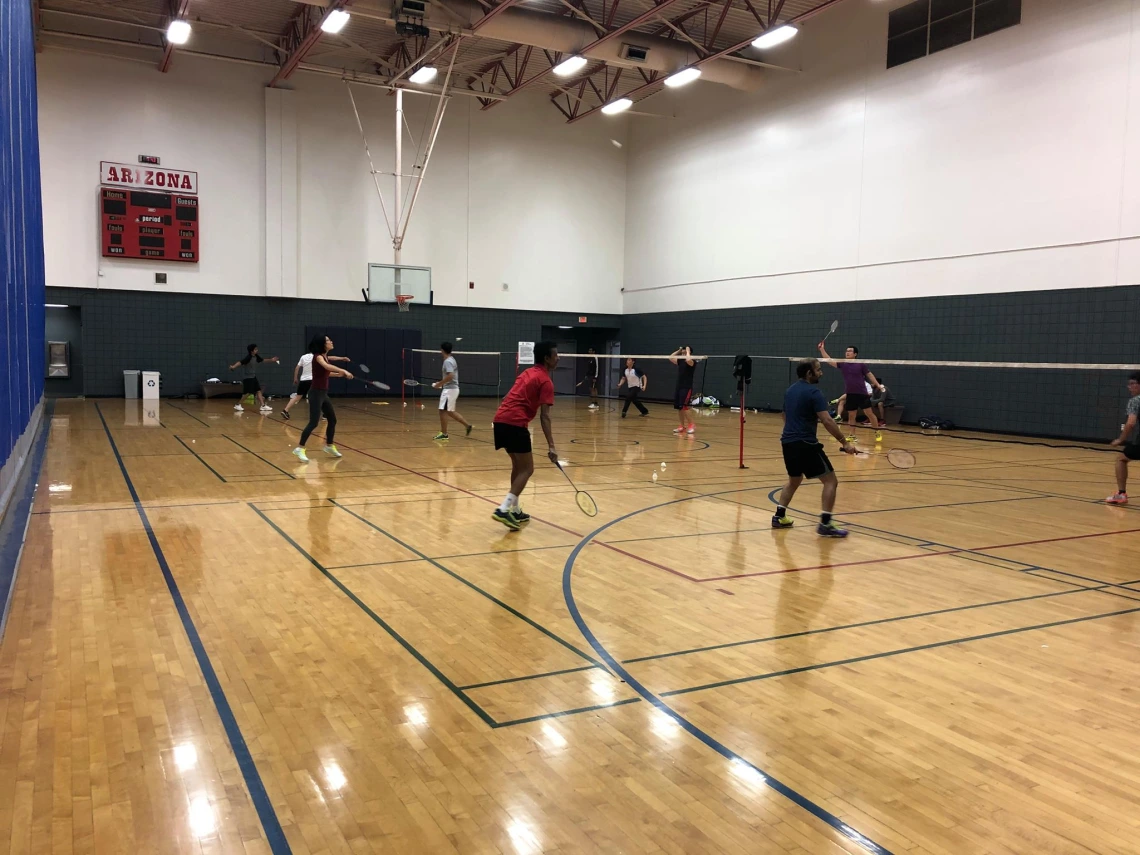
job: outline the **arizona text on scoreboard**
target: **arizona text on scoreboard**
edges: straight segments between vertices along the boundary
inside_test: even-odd
[[[197,173],[148,165],[132,165],[103,161],[101,165],[100,191],[102,257],[146,259],[196,263],[200,260],[199,249],[200,214]]]

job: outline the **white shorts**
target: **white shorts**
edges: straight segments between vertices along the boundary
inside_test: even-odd
[[[456,402],[459,396],[459,388],[443,388],[441,392],[439,408],[442,411],[454,412],[456,408]]]

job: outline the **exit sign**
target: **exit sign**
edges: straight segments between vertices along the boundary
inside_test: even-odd
[[[579,316],[578,319],[578,323],[584,324],[587,323],[587,316]]]

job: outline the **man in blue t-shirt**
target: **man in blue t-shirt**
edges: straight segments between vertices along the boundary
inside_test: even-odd
[[[846,439],[828,412],[827,401],[817,385],[823,373],[819,360],[806,358],[797,365],[797,375],[800,379],[786,390],[784,401],[784,427],[781,437],[785,466],[789,479],[780,496],[776,512],[772,520],[772,527],[778,529],[790,528],[794,521],[787,516],[787,509],[794,495],[804,478],[818,478],[823,486],[821,515],[817,534],[828,537],[847,537],[848,531],[837,526],[832,520],[838,482],[832,466],[816,436],[817,426],[821,422],[827,431],[840,442],[845,453],[854,453],[854,448]]]

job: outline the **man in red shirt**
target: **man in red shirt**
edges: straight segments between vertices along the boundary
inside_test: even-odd
[[[494,519],[512,530],[517,530],[531,518],[519,508],[519,498],[534,471],[531,437],[528,426],[536,414],[540,413],[540,423],[548,445],[548,456],[553,462],[557,461],[549,411],[554,402],[554,388],[551,375],[559,360],[556,345],[551,341],[537,343],[534,349],[535,365],[518,376],[512,388],[498,409],[493,420],[495,448],[506,450],[512,463],[510,489],[499,508],[492,515]]]

